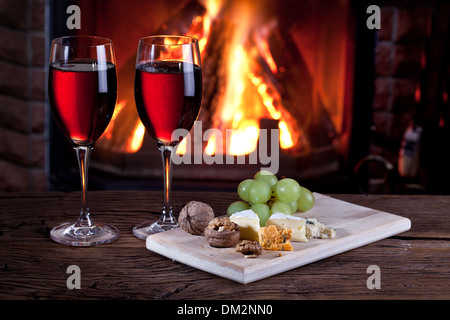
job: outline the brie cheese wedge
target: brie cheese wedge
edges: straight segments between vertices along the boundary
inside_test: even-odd
[[[229,219],[233,222],[239,225],[240,231],[240,240],[247,240],[258,241],[259,237],[258,234],[260,227],[260,220],[257,214],[250,209],[232,214]]]
[[[281,213],[273,213],[266,222],[266,226],[274,225],[278,228],[283,229],[288,228],[292,230],[291,241],[304,242],[308,242],[306,235],[306,230],[305,223],[306,225],[306,220],[300,217],[298,217]]]

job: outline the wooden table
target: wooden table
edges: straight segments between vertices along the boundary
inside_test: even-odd
[[[54,243],[49,237],[49,228],[63,221],[76,219],[80,205],[80,196],[78,192],[68,193],[52,192],[40,193],[0,193],[0,299],[135,299],[139,300],[184,299],[208,300],[239,299],[283,300],[310,299],[450,299],[450,196],[433,196],[331,195],[338,199],[407,217],[413,222],[410,231],[265,279],[245,285],[210,274],[171,260],[147,250],[144,241],[133,237],[132,227],[136,224],[159,216],[163,193],[147,191],[98,191],[90,193],[90,208],[94,219],[111,223],[120,228],[121,234],[117,241],[107,245],[77,248]],[[237,195],[233,193],[212,193],[174,192],[174,211],[179,212],[183,205],[192,199],[211,204],[217,215],[224,214],[228,204],[237,199]],[[81,273],[80,281],[81,289],[68,290],[67,281],[71,273],[66,273],[70,264],[79,266]],[[380,267],[380,289],[369,289],[366,283],[371,274],[366,271],[371,264]]]

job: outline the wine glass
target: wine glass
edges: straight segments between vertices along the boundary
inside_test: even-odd
[[[51,238],[56,242],[74,246],[91,246],[110,242],[118,238],[120,232],[114,226],[99,222],[95,223],[91,217],[88,205],[88,171],[90,155],[94,145],[109,124],[114,110],[117,97],[117,80],[114,54],[112,41],[106,38],[90,36],[59,37],[52,41],[49,65],[48,94],[52,113],[56,122],[64,134],[72,144],[76,152],[80,171],[82,193],[81,212],[76,222],[65,222],[53,228],[50,232]]]
[[[156,221],[143,222],[133,228],[133,232],[136,237],[144,239],[149,235],[179,227],[176,218],[173,214],[171,202],[172,163],[171,159],[172,151],[182,139],[191,129],[198,116],[200,110],[202,97],[202,80],[200,54],[197,39],[185,36],[177,36],[162,35],[140,38],[136,62],[135,85],[135,98],[138,114],[147,131],[155,141],[161,153],[163,163],[164,187],[164,203],[161,217]],[[178,129],[184,129],[184,136],[179,134],[173,135],[173,132]]]

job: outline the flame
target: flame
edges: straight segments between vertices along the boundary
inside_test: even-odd
[[[259,41],[259,46],[261,50],[263,53],[263,57],[268,65],[272,73],[275,74],[278,72],[278,68],[274,60],[270,51],[269,45],[267,42],[267,40],[263,39],[265,40]]]
[[[294,142],[293,141],[286,122],[284,121],[280,121],[278,127],[279,125],[280,133],[280,147],[283,149],[288,149],[294,146]]]
[[[127,139],[126,144],[123,151],[127,153],[134,153],[140,150],[142,146],[145,133],[145,128],[139,119],[133,130],[131,135]],[[116,104],[113,115],[112,115],[110,123],[104,133],[102,137],[108,141],[113,138],[113,133],[115,122],[120,113],[124,110],[127,103],[125,100],[122,100]]]
[[[251,73],[248,69],[250,58],[242,45],[239,44],[234,47],[232,56],[230,58],[230,68],[228,74],[228,84],[224,97],[224,105],[227,107],[222,109],[221,120],[224,122],[231,122],[231,127],[233,130],[229,144],[228,153],[235,155],[243,155],[248,154],[256,150],[259,136],[259,127],[258,118],[246,111],[244,95],[247,86],[248,78]],[[269,97],[267,103],[269,105]],[[265,85],[261,83],[260,86]]]
[[[130,153],[134,153],[138,151],[139,151],[142,146],[144,138],[145,132],[145,128],[143,124],[139,121],[136,126],[131,137],[128,141],[128,144],[126,148],[126,152]]]
[[[256,86],[258,93],[260,94],[263,101],[264,106],[266,107],[272,118],[273,119],[277,120],[281,118],[281,113],[277,111],[274,105],[274,99],[267,91],[267,85],[262,81],[264,80],[260,77],[256,77],[253,73],[249,73],[249,79],[250,77],[252,83]]]
[[[248,64],[248,58],[242,46],[243,45],[236,45],[233,50],[233,54],[229,58],[230,60],[228,64],[230,67],[228,71],[227,78],[227,82],[228,84],[225,90],[224,96],[224,100],[223,105],[227,107],[222,109],[221,118],[222,122],[227,122],[231,120],[234,114],[238,113],[240,108],[243,94],[245,89],[245,82],[243,76],[245,73],[241,70],[247,70]]]
[[[248,154],[256,150],[259,134],[259,126],[257,120],[243,120],[240,125],[238,129],[233,130],[230,141],[228,152],[234,155],[243,155]]]
[[[282,100],[277,88],[270,81],[266,81],[267,77],[264,73],[269,70],[274,75],[283,71],[283,67],[278,67],[271,53],[268,39],[270,33],[277,24],[275,20],[262,22],[254,19],[258,14],[258,10],[256,3],[249,1],[239,1],[234,4],[232,15],[228,16],[235,32],[229,37],[229,51],[226,55],[227,60],[222,62],[227,66],[226,85],[219,99],[219,107],[213,116],[212,122],[219,128],[233,130],[228,142],[228,150],[222,150],[223,142],[215,135],[211,135],[204,150],[205,154],[210,155],[225,151],[234,155],[244,155],[256,151],[259,135],[259,120],[263,118],[270,118],[279,121],[278,125],[280,132],[280,148],[287,149],[294,147],[298,137],[298,133],[289,113],[283,109]],[[186,35],[197,38],[202,59],[210,37],[213,23],[222,11],[225,2],[221,0],[201,0],[206,10],[204,15],[194,17],[191,26]],[[142,146],[145,133],[145,128],[139,120],[122,150],[129,153],[137,152]],[[107,140],[111,139],[115,120],[127,103],[123,99],[117,105],[110,124],[104,135]],[[184,138],[179,144],[176,150],[177,155],[184,155],[187,151],[187,142]],[[261,69],[260,63],[264,63],[266,67]],[[251,38],[252,46],[247,42]],[[169,38],[165,41],[175,41]]]
[[[211,26],[212,22],[217,16],[220,11],[222,5],[221,0],[206,0],[205,4],[206,12],[205,16],[203,18],[202,16],[203,28],[203,33],[200,38],[199,41],[199,48],[201,53],[203,52],[206,45],[211,30]]]
[[[209,139],[205,149],[205,154],[210,155],[210,156],[215,155],[216,151],[216,135],[211,135],[211,136]]]
[[[254,19],[255,13],[254,2],[246,2],[239,2],[239,7],[235,7],[235,13],[231,19],[235,29],[233,36],[229,39],[231,48],[227,63],[227,85],[223,94],[222,107],[219,115],[220,119],[214,119],[219,123],[234,130],[229,145],[228,152],[234,155],[241,155],[250,153],[256,149],[259,136],[259,119],[264,118],[271,118],[279,121],[280,135],[280,146],[284,149],[292,148],[295,144],[289,126],[283,118],[281,99],[276,88],[270,88],[263,77],[254,73],[255,62],[260,57],[274,75],[278,73],[278,68],[270,50],[267,40],[268,33],[276,26],[276,21],[271,21],[261,28]],[[256,45],[249,48],[245,40],[252,36]],[[256,89],[257,94],[252,96],[248,93]],[[258,94],[261,101],[255,100]],[[257,69],[257,72],[265,72]],[[261,30],[254,33],[254,30]],[[208,144],[213,142],[209,140]],[[211,0],[210,3],[215,3]]]
[[[116,103],[116,104],[110,123],[104,133],[103,136],[105,139],[109,140],[112,138],[112,134],[115,120],[119,114],[125,106],[126,105],[126,101],[124,100],[119,101],[121,102]]]
[[[181,155],[182,155],[186,154],[187,150],[187,140],[185,137],[178,145],[176,149],[176,154]]]

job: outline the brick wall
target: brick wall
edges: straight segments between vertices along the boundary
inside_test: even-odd
[[[445,85],[443,81],[449,76],[449,55],[448,50],[450,38],[449,28],[450,12],[450,1],[399,1],[383,0],[381,4],[381,28],[377,33],[377,41],[375,51],[375,68],[373,112],[373,139],[371,147],[371,154],[380,155],[393,164],[397,166],[399,150],[404,133],[408,127],[414,120],[416,124],[426,127],[424,131],[429,132],[436,130],[434,127],[442,126],[442,112],[436,109],[448,108],[448,101],[443,101]],[[433,166],[443,174],[445,168],[438,168],[435,161]],[[431,146],[430,139],[421,143]]]
[[[380,154],[395,164],[398,154],[398,147],[404,132],[412,120],[412,114],[415,103],[415,92],[421,72],[421,58],[427,35],[429,8],[425,7],[415,8],[402,8],[391,6],[381,6],[381,28],[378,32],[375,56],[375,67],[376,77],[374,81],[375,89],[373,107],[373,129],[379,138],[372,146],[372,152]]]
[[[0,145],[0,191],[40,191],[46,189],[45,161],[45,81],[46,77],[45,68],[45,0],[0,0]]]

